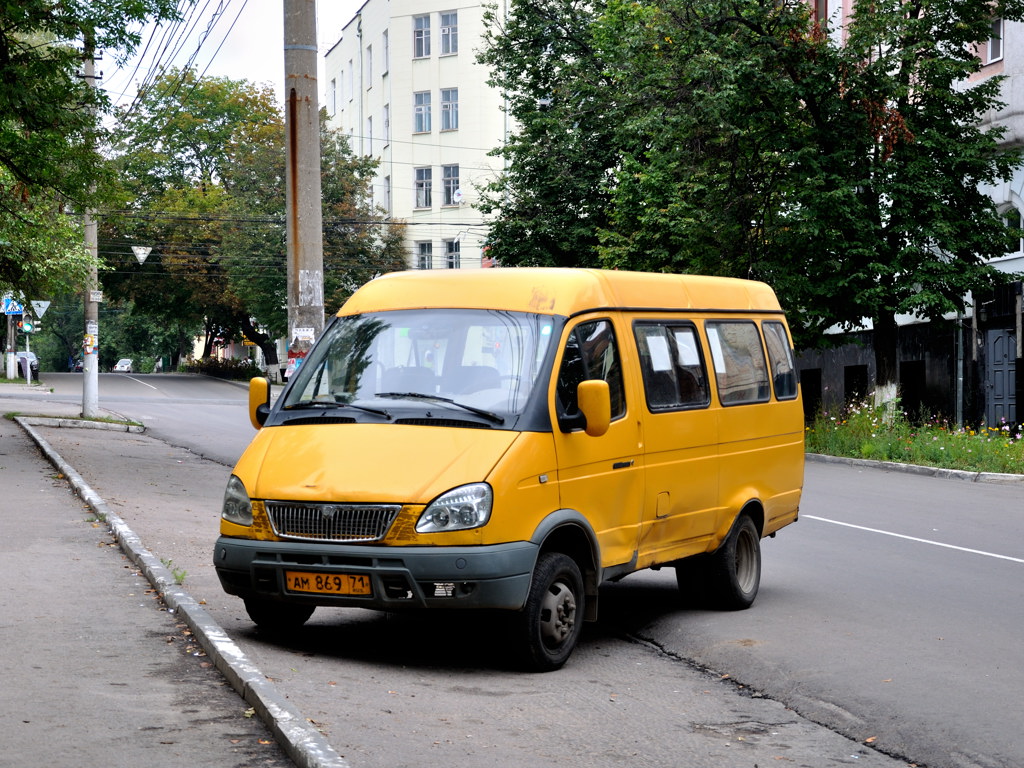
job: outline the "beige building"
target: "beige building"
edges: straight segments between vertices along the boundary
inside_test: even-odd
[[[386,210],[390,218],[405,222],[408,260],[411,268],[436,269],[490,266],[484,254],[488,226],[475,206],[479,188],[494,178],[503,161],[487,154],[504,142],[507,121],[500,94],[486,85],[487,69],[474,60],[483,36],[483,7],[479,2],[455,3],[450,0],[368,0],[343,29],[340,40],[325,54],[325,106],[333,125],[348,135],[354,152],[381,160],[373,188],[374,202]]]

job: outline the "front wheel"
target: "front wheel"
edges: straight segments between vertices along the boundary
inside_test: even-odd
[[[548,552],[542,554],[538,559],[526,604],[518,618],[520,630],[521,654],[526,667],[536,671],[550,671],[558,669],[566,662],[576,645],[581,631],[585,605],[585,596],[582,576],[576,561],[562,553]]]

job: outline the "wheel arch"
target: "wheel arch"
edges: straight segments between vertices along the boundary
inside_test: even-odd
[[[756,498],[751,498],[744,503],[737,514],[732,520],[728,529],[723,532],[719,543],[714,551],[718,551],[726,542],[731,534],[741,523],[742,517],[750,517],[755,525],[757,529],[759,537],[763,537],[765,520],[765,512],[764,507],[760,499]]]
[[[559,552],[570,557],[577,563],[583,578],[586,600],[585,621],[593,621],[597,619],[598,596],[600,581],[600,552],[597,538],[585,517],[574,510],[558,510],[544,519],[534,532],[531,541],[539,546],[538,557],[544,552]]]

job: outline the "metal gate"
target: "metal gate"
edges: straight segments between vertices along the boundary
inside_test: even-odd
[[[1015,424],[1017,420],[1015,397],[1016,392],[1015,373],[1016,341],[1014,331],[1006,329],[991,329],[986,331],[986,367],[985,386],[986,400],[985,405],[986,423],[990,426],[997,426],[1004,423]]]

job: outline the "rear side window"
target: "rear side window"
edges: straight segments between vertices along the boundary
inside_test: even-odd
[[[793,399],[797,397],[797,377],[791,348],[785,328],[781,322],[771,321],[762,324],[768,354],[771,376],[776,398],[780,400]]]
[[[634,329],[639,354],[647,404],[651,412],[706,406],[710,401],[709,392],[699,337],[696,328],[691,324],[676,323],[644,322],[635,324]]]
[[[625,414],[625,400],[621,361],[613,328],[608,319],[582,323],[572,330],[565,345],[561,367],[558,375],[557,394],[564,413],[571,414],[578,412],[577,387],[583,380],[600,379],[609,383],[612,420]]]
[[[770,398],[770,392],[767,368],[760,334],[756,323],[748,321],[710,321],[705,325],[715,372],[716,381],[720,402],[724,405],[733,405],[765,402]]]

